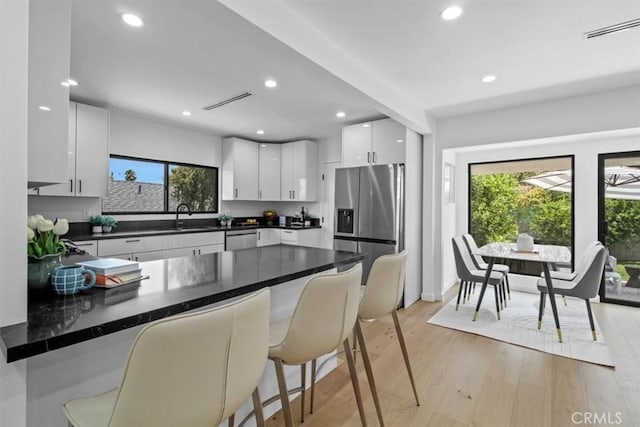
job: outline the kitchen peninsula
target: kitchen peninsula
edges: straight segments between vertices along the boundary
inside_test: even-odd
[[[219,302],[269,286],[273,286],[362,260],[364,255],[340,251],[285,245],[275,245],[266,247],[177,258],[140,263],[144,274],[150,277],[142,282],[140,286],[119,294],[107,295],[115,290],[94,289],[77,295],[64,297],[52,295],[50,299],[32,302],[29,306],[27,322],[0,328],[0,345],[8,363],[96,338],[166,317]]]
[[[227,302],[238,296],[266,287],[271,288],[271,321],[291,315],[304,285],[312,275],[336,272],[336,268],[364,260],[364,254],[281,244],[271,246],[145,262],[140,264],[144,274],[150,277],[131,290],[116,288],[106,292],[102,289],[91,289],[76,295],[61,297],[53,295],[47,300],[29,303],[27,322],[0,328],[0,346],[8,363],[26,358],[27,401],[27,425],[43,427],[67,425],[60,406],[74,397],[96,395],[118,386],[130,347],[137,333],[148,322],[196,309],[202,309]],[[260,388],[265,397],[278,392],[273,367],[268,363]],[[299,382],[299,368],[285,371],[292,384]],[[318,379],[335,367],[335,359],[330,359],[319,372]],[[248,401],[236,414],[238,418],[244,417],[252,408]],[[279,402],[265,407],[265,416],[279,410]]]

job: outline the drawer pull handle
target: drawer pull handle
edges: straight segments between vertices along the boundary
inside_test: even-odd
[[[134,239],[130,240],[127,240],[124,242],[129,243],[140,242],[140,239]]]
[[[76,243],[75,245],[79,247],[89,246],[93,246],[95,244],[93,243]]]

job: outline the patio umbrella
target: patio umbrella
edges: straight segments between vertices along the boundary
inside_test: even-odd
[[[621,166],[606,167],[604,172],[605,188],[605,197],[615,199],[636,200],[640,200],[640,169],[636,168]],[[525,183],[554,191],[567,192],[572,192],[572,170],[550,171],[523,180]]]

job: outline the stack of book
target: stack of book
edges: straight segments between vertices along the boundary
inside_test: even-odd
[[[142,270],[138,262],[113,258],[103,258],[90,261],[78,262],[77,264],[93,271],[96,276],[95,287],[110,288],[136,282],[138,282],[146,277],[142,275]]]

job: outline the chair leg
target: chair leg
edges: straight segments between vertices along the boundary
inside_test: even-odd
[[[465,304],[466,303],[468,299],[469,287],[469,281],[465,281],[464,283],[463,300],[463,304]]]
[[[391,314],[393,319],[396,332],[400,345],[405,363],[409,377],[412,387],[417,406],[420,406],[419,400],[414,379],[406,345],[401,327],[396,310],[393,310]]]
[[[495,284],[497,285],[494,285],[494,293],[496,306],[497,314],[497,319],[500,320],[500,309],[499,292],[498,287],[499,289],[499,284]]]
[[[507,293],[506,277],[505,275],[501,284],[503,297],[504,305],[505,309],[506,308],[508,304],[507,303],[508,298]]]
[[[256,388],[252,394],[252,397],[256,422],[256,427],[265,427],[265,422],[262,404],[258,388]]]
[[[460,284],[457,298],[456,307],[456,311],[458,311],[461,297],[464,285],[464,281],[461,281]]]
[[[472,292],[475,296],[476,282],[473,282],[472,287]]]
[[[348,337],[343,341],[343,345],[353,387],[362,425],[364,427],[368,426],[367,425],[365,414],[360,391],[357,374],[350,345]]]
[[[275,367],[279,389],[280,396],[282,407],[283,415],[286,427],[293,427],[293,421],[290,402],[289,401],[288,393],[282,360],[278,359],[273,359]]]
[[[361,353],[372,396],[373,398],[379,422],[381,427],[385,427],[378,395],[371,364],[362,329],[359,320],[357,320],[354,329],[357,339],[360,343]]]
[[[597,340],[595,326],[592,312],[589,299],[585,299],[589,319],[593,338],[594,342],[595,341]]]
[[[505,304],[505,296],[504,289],[502,281],[497,285],[498,289],[498,293],[500,302],[500,306],[501,310],[504,310]]]
[[[235,421],[235,414],[236,413],[232,414],[231,415],[228,419],[228,427],[234,427]]]
[[[311,363],[311,381],[310,402],[310,413],[313,414],[314,406],[314,396],[316,377],[316,371],[317,359],[313,359]]]
[[[304,421],[305,402],[306,386],[306,363],[301,364],[301,423],[305,422]]]
[[[541,329],[542,321],[545,305],[546,295],[544,292],[540,292],[539,310],[538,323],[538,327],[539,331]]]
[[[508,298],[510,301],[511,297],[510,290],[510,286],[508,277],[508,273],[506,273],[505,276],[505,281],[507,289]]]

